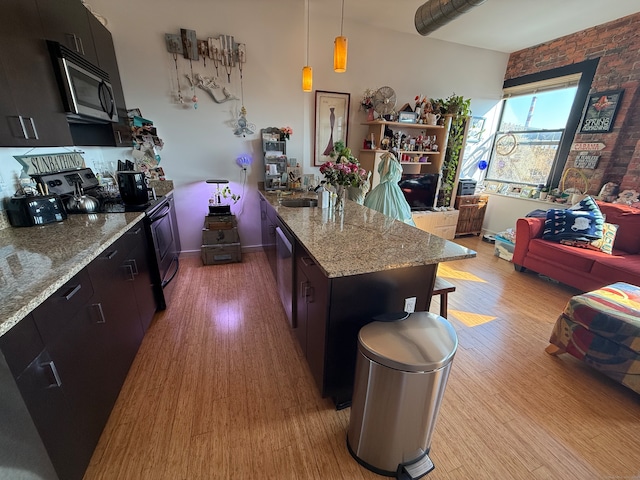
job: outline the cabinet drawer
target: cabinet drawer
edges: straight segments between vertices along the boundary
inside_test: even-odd
[[[439,236],[448,240],[453,240],[455,237],[456,229],[456,225],[452,225],[454,226],[443,226],[437,227],[435,228],[433,233],[438,236]]]
[[[459,207],[467,205],[474,205],[478,204],[480,200],[480,195],[475,195],[477,196],[458,196],[456,199],[456,206]]]
[[[77,274],[46,300],[33,312],[35,323],[45,344],[55,339],[62,330],[68,321],[73,318],[78,311],[85,306],[93,294],[94,290],[86,267]]]
[[[239,243],[238,228],[234,227],[230,229],[202,229],[202,245],[214,245],[235,243]]]

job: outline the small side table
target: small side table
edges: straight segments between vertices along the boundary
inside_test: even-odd
[[[457,289],[454,285],[440,277],[436,277],[434,286],[432,296],[440,295],[440,316],[446,319],[447,318],[448,302],[448,294],[453,292]]]

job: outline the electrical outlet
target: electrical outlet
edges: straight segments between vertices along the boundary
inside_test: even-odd
[[[416,297],[410,297],[405,299],[404,311],[408,313],[412,313],[415,312],[416,302]]]

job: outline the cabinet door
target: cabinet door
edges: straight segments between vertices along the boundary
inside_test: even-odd
[[[44,38],[56,41],[84,57],[92,63],[97,64],[97,58],[88,17],[91,15],[79,0],[37,0],[38,8],[44,30]]]
[[[100,305],[101,313],[106,327],[103,339],[110,364],[110,372],[109,377],[104,379],[112,390],[119,391],[136,354],[143,337],[143,329],[139,317],[134,291],[135,278],[133,268],[129,261],[131,252],[129,238],[122,237],[98,256],[88,267],[91,280],[94,286],[95,292],[93,303]]]
[[[304,250],[298,258],[302,260],[298,264],[306,279],[304,297],[306,308],[306,323],[305,327],[306,343],[305,353],[312,374],[320,392],[325,395],[324,375],[325,371],[325,351],[327,327],[329,281],[311,257]]]
[[[138,312],[143,331],[147,330],[154,316],[157,307],[154,295],[150,269],[149,248],[147,243],[147,239],[143,224],[140,222],[125,234],[134,244],[133,248],[127,257],[125,262],[131,266],[134,278],[133,285]]]
[[[312,287],[300,264],[300,257],[296,257],[296,326],[294,332],[303,352],[306,357],[307,345],[307,327],[308,301],[312,293]]]
[[[18,387],[58,476],[62,479],[81,480],[83,476],[93,451],[94,447],[85,435],[76,415],[62,388],[62,381],[57,370],[57,366],[45,349],[16,380]]]
[[[266,200],[262,200],[261,207],[262,234],[263,250],[266,256],[275,279],[277,275],[276,256],[276,219],[275,221],[276,214]]]
[[[0,51],[0,62],[4,70],[6,83],[0,91],[0,106],[5,107],[10,101],[10,97],[15,104],[15,109],[0,112],[3,119],[0,129],[0,146],[47,146],[72,145],[72,140],[62,103],[50,56],[44,38],[35,0],[4,0],[0,17],[0,37],[2,44]],[[47,3],[58,5],[53,0]]]

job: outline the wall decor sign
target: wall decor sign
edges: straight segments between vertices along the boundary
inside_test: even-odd
[[[624,90],[621,89],[595,93],[588,96],[579,130],[582,133],[603,133],[610,132],[613,127],[617,111],[618,111]]]
[[[573,143],[571,147],[571,151],[599,151],[604,149],[606,145],[600,141],[596,143]]]
[[[38,174],[53,173],[68,170],[85,168],[85,161],[80,152],[68,152],[64,153],[13,156],[22,166],[24,171],[27,175]]]
[[[600,158],[600,155],[594,155],[583,153],[584,154],[579,154],[576,158],[574,162],[574,167],[577,168],[594,169],[596,168]]]
[[[350,97],[350,93],[345,93],[322,91],[317,90],[315,96],[315,143],[314,166],[320,166],[325,162],[330,160],[330,154],[333,150],[335,142],[342,141],[346,147],[348,140],[348,130]]]

